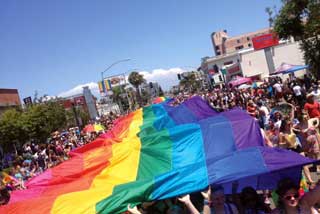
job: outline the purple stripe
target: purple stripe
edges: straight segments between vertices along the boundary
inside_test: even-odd
[[[260,130],[259,124],[250,116],[245,112],[239,109],[234,109],[229,111],[221,113],[224,116],[230,121],[233,131],[233,135],[235,140],[235,144],[238,150],[239,149],[243,149],[256,146],[264,146],[263,139]]]
[[[207,102],[200,97],[199,96],[195,96],[185,102],[184,105],[192,111],[196,116],[198,120],[199,120],[217,115],[220,114],[212,108],[210,106]]]
[[[264,160],[267,167],[270,171],[275,171],[281,169],[308,164],[314,162],[314,160],[305,157],[297,153],[290,151],[282,149],[263,147],[259,147],[260,150]]]

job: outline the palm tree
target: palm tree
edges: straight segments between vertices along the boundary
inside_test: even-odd
[[[135,87],[137,96],[138,104],[141,105],[141,99],[139,87],[142,83],[146,82],[146,81],[143,76],[144,75],[137,73],[139,72],[132,71],[134,72],[131,72],[128,78],[129,83]]]
[[[184,79],[181,79],[179,84],[185,89],[188,89],[189,92],[193,92],[199,89],[200,85],[201,85],[199,81],[196,78],[195,72],[192,72],[187,75],[182,78]]]

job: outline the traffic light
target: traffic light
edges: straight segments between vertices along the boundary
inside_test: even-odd
[[[151,82],[149,82],[149,87],[152,88],[153,88],[153,83]]]
[[[178,80],[181,80],[181,74],[177,74]]]

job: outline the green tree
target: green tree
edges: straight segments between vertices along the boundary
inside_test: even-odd
[[[303,51],[305,60],[313,74],[320,78],[319,72],[320,72],[320,0],[283,0],[283,5],[279,13],[276,17],[274,24],[274,31],[278,34],[280,38],[286,39],[292,37],[296,40],[300,42],[300,47]]]
[[[164,96],[164,93],[160,85],[159,87],[159,96]]]
[[[52,132],[61,129],[65,127],[66,123],[66,118],[67,120],[65,109],[57,102],[48,102],[30,106],[24,114],[25,118],[25,124],[30,138],[35,140],[39,143],[45,141]]]
[[[50,102],[35,104],[28,107],[24,111],[20,110],[12,109],[8,110],[4,113],[0,119],[0,142],[3,147],[7,150],[15,147],[19,147],[31,139],[38,143],[43,143],[49,136],[51,132],[61,129],[65,127],[67,119],[65,109],[57,102]]]
[[[140,104],[141,106],[141,97],[139,87],[141,84],[146,82],[146,81],[143,76],[144,75],[137,73],[139,72],[132,71],[134,72],[131,72],[128,78],[129,83],[135,87],[136,91],[137,98],[139,106]]]
[[[90,118],[89,114],[80,107],[75,106],[75,111],[77,115],[78,119],[81,119],[82,125],[83,126],[84,126],[89,123]],[[67,109],[65,114],[66,116],[66,127],[73,127],[77,126],[75,115],[75,114],[72,108],[68,110]]]
[[[201,86],[201,82],[198,80],[197,80],[195,72],[192,72],[187,75],[186,75],[181,79],[179,84],[185,89],[183,90],[187,89],[190,92],[194,92],[198,90],[199,90],[200,86]]]
[[[151,94],[146,90],[142,90],[141,93],[142,93],[141,100],[143,104],[143,105],[147,104],[151,102]]]
[[[126,85],[117,85],[119,86],[114,86],[112,89],[113,93],[112,97],[113,101],[115,101],[119,106],[122,112],[128,110],[129,108],[129,102],[127,96],[130,96],[126,93],[125,89]]]
[[[268,15],[269,16],[268,20],[269,24],[269,27],[272,27],[273,26],[277,11],[276,10],[276,6],[274,6],[272,10],[270,7],[267,7],[266,6],[265,11]]]
[[[27,134],[27,130],[25,124],[25,119],[23,115],[22,111],[14,109],[10,109],[6,111],[5,111],[2,116],[0,120],[0,143],[6,151],[14,149],[18,146],[22,144],[27,140],[30,138]]]

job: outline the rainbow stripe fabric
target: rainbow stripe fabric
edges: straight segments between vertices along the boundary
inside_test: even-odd
[[[104,85],[103,81],[99,81],[98,83],[99,91],[100,93],[104,93]]]
[[[108,91],[112,90],[111,82],[110,79],[106,79],[104,80],[105,90]]]
[[[236,109],[222,113],[218,113],[199,97],[195,97],[176,107],[171,106],[166,103],[155,104],[136,111],[118,120],[114,128],[94,141],[72,152],[72,158],[34,178],[27,183],[27,190],[13,192],[10,204],[0,207],[0,213],[14,214],[23,213],[41,214],[46,213],[58,214],[81,213],[89,214],[100,213],[120,213],[125,211],[128,203],[134,205],[142,202],[163,199],[202,190],[210,184],[224,184],[227,190],[232,181],[238,180],[241,187],[249,185],[261,189],[274,187],[277,180],[284,176],[295,176],[300,179],[302,165],[312,163],[313,161],[289,151],[264,147],[259,127],[256,121],[243,111]]]
[[[155,104],[161,103],[162,102],[166,100],[166,98],[164,97],[158,97],[154,99],[152,103]]]

